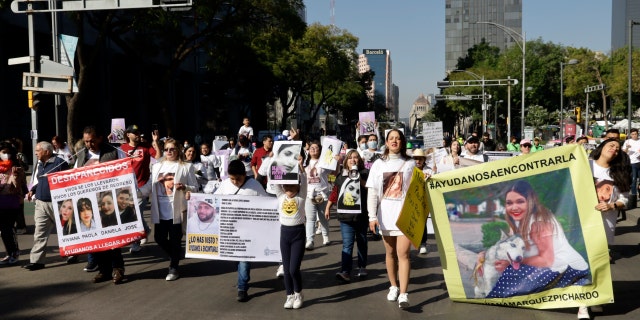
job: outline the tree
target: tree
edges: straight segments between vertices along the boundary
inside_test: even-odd
[[[549,115],[548,111],[543,107],[538,105],[530,105],[526,114],[525,120],[528,125],[534,127],[534,134],[540,130],[544,125],[548,123],[548,119]]]

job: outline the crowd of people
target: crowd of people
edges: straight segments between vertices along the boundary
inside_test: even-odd
[[[122,158],[131,158],[137,182],[135,190],[126,188],[95,195],[102,227],[125,221],[136,221],[134,205],[142,212],[150,205],[154,239],[170,259],[166,281],[174,281],[180,278],[179,262],[183,254],[182,243],[186,228],[186,206],[191,192],[274,197],[278,199],[282,261],[276,274],[284,279],[286,294],[284,309],[299,309],[304,304],[301,265],[305,252],[316,248],[316,236],[321,236],[323,245],[330,245],[329,220],[333,218],[331,208],[335,205],[342,238],[342,250],[336,280],[349,283],[354,275],[359,278],[367,277],[369,239],[381,239],[385,249],[385,265],[390,286],[386,299],[397,302],[400,308],[409,308],[410,256],[411,242],[396,225],[414,168],[422,169],[427,179],[440,171],[487,161],[484,153],[492,151],[518,152],[525,155],[545,150],[539,138],[518,140],[513,136],[507,145],[493,141],[488,133],[471,135],[465,140],[444,138],[442,147],[447,153],[437,164],[434,160],[435,148],[408,150],[407,138],[401,130],[391,129],[381,138],[379,133],[356,135],[356,148],[349,149],[345,146],[334,155],[339,164],[334,171],[318,166],[323,147],[318,140],[303,141],[300,152],[287,150],[292,146],[283,143],[281,150],[274,150],[274,141],[294,141],[303,140],[300,130],[292,129],[274,137],[266,134],[258,145],[248,118],[244,118],[242,127],[223,147],[231,150],[226,168],[213,150],[217,147],[206,142],[196,146],[188,140],[181,144],[174,138],[160,138],[157,130],[151,132],[152,141],[143,141],[141,130],[135,124],[125,128],[126,141],[119,145],[107,142],[94,126],[86,127],[77,148],[72,148],[57,136],[36,145],[37,164],[29,184],[25,173],[28,167],[20,150],[22,144],[14,139],[0,143],[0,231],[6,254],[0,264],[13,265],[19,262],[19,250],[16,235],[24,229],[24,201],[35,201],[34,240],[28,263],[22,267],[32,271],[44,268],[45,250],[49,235],[56,222],[47,174]],[[611,180],[614,191],[608,198],[600,200],[595,209],[602,212],[608,243],[612,245],[618,211],[623,210],[637,197],[640,160],[640,142],[637,129],[631,130],[629,139],[621,142],[617,130],[607,131],[605,139],[590,155],[594,179]],[[120,248],[87,254],[84,271],[98,273],[92,278],[93,282],[111,281],[117,285],[125,280],[125,263]],[[91,199],[77,200],[77,208],[70,200],[58,201],[59,222],[65,235],[97,228]],[[241,260],[238,264],[238,301],[249,301],[250,262]],[[288,173],[297,173],[295,184],[272,184],[268,168],[276,163]],[[515,186],[511,194],[507,193],[505,203],[517,198],[519,202],[538,201],[529,185]],[[534,238],[533,232],[511,224],[511,233]],[[135,255],[146,242],[146,237],[131,244],[129,251]],[[549,226],[557,229],[558,223],[550,212],[544,211]],[[426,227],[418,253],[427,254]],[[580,259],[574,259],[573,269],[583,271],[585,266]],[[357,246],[357,268],[353,268],[353,246]],[[583,143],[587,138],[569,139],[565,143]],[[214,221],[203,208],[201,220]],[[80,257],[68,256],[67,263],[77,263]],[[589,310],[581,307],[578,314],[582,319]],[[146,235],[152,230],[142,218]],[[138,193],[138,203],[133,203],[132,192]],[[74,221],[73,210],[78,212],[79,221]],[[532,262],[533,266],[546,266]]]

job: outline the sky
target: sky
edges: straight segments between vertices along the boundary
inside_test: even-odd
[[[358,53],[362,53],[362,49],[390,49],[392,63],[393,81],[399,88],[400,97],[399,108],[399,118],[407,118],[411,107],[421,93],[426,95],[439,92],[436,83],[445,77],[445,33],[444,0],[334,0],[334,20],[336,26],[349,32],[359,38]],[[611,0],[523,0],[523,30],[528,40],[541,39],[545,42],[550,42],[575,47],[584,47],[596,51],[609,52],[611,44]],[[331,25],[330,0],[304,0],[307,10],[307,20],[309,24],[317,22],[324,25]]]

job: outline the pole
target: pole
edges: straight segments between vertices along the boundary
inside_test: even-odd
[[[483,124],[482,129],[483,127],[482,133],[486,132],[487,114],[486,98],[485,93],[485,79],[483,74],[482,79],[482,108],[483,120]]]
[[[57,12],[53,11],[51,13],[52,35],[52,46],[53,52],[52,57],[54,62],[60,62],[58,34]],[[55,103],[54,101],[55,123],[55,129],[56,135],[60,136],[59,123],[59,109],[61,98],[59,94],[54,94]],[[49,8],[55,8],[55,0],[49,0]]]
[[[526,59],[526,34],[523,30],[522,37],[522,84],[521,89],[522,87],[521,102],[521,139],[524,138],[525,122],[525,95],[526,85],[525,81]]]
[[[33,12],[30,11],[33,10],[33,6],[30,2],[27,4],[28,10],[27,14],[28,22],[28,29],[29,51],[30,62],[29,67],[30,73],[35,73],[35,48],[34,31]],[[35,157],[35,151],[38,137],[37,136],[37,113],[35,108],[31,108],[31,125],[32,129],[30,134],[32,142],[32,148],[33,166],[32,170],[35,170],[37,163],[37,157]]]
[[[560,106],[560,131],[559,135],[560,139],[560,143],[562,146],[563,142],[564,127],[563,120],[563,95],[564,97],[563,88],[563,67],[564,63],[560,61],[560,75],[561,79],[560,92],[561,97]]]
[[[588,122],[589,104],[589,94],[587,91],[586,96],[586,100],[585,111],[586,109],[584,131],[585,131],[583,134],[585,137],[588,133]]]
[[[511,140],[511,94],[511,86],[510,84],[506,87],[508,87],[508,98],[507,102],[508,106],[507,125],[507,141],[510,142]],[[510,77],[507,78],[510,79]]]
[[[631,112],[632,106],[632,63],[633,59],[632,58],[633,36],[632,38],[633,30],[633,25],[640,24],[629,19],[629,24],[628,59],[628,102],[627,100],[628,106],[628,122],[629,120],[628,129],[630,133],[631,127],[631,119],[632,114]]]
[[[497,109],[498,101],[495,101],[494,104],[494,140],[497,140],[498,138],[498,132],[497,115]]]

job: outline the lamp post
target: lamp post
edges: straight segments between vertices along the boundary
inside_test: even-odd
[[[524,32],[520,34],[511,28],[494,22],[483,21],[475,22],[477,24],[486,24],[494,26],[500,29],[506,33],[515,40],[522,53],[522,78],[521,111],[522,116],[521,119],[521,140],[524,136],[524,123],[525,101],[525,92],[526,84],[525,80],[526,68],[526,33]]]
[[[640,25],[640,22],[632,21],[634,20],[629,20],[629,33],[628,31],[629,36],[628,41],[629,41],[628,46],[628,102],[627,100],[628,106],[628,121],[629,119],[628,127],[629,133],[633,124],[631,122],[632,118],[632,87],[632,56],[633,38],[632,34],[634,25]]]
[[[564,65],[574,65],[580,62],[576,59],[571,59],[566,63],[565,63],[561,61],[560,64],[560,78],[561,82],[560,91],[561,98],[560,105],[560,135],[559,135],[561,145],[563,142],[564,127],[563,104],[564,96],[563,75],[563,69]]]
[[[485,80],[484,75],[481,76],[473,72],[465,70],[453,70],[450,72],[463,72],[472,75],[476,80],[480,80],[481,81],[482,93],[482,112],[483,118],[482,123],[483,133],[486,132],[486,124],[487,120],[486,113],[487,109],[486,104],[485,83]]]
[[[494,139],[496,139],[497,141],[498,135],[498,128],[497,117],[498,109],[497,111],[498,104],[503,102],[503,100],[498,100],[494,102],[494,131],[495,129]]]

